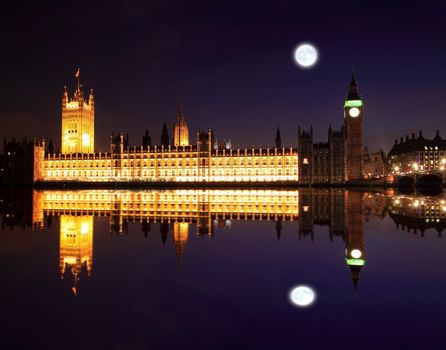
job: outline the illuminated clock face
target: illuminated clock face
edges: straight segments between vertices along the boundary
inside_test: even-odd
[[[358,108],[354,107],[349,110],[349,115],[354,118],[359,116],[360,112],[360,110]]]
[[[362,252],[358,249],[353,249],[351,252],[351,256],[356,259],[360,258],[362,256]]]

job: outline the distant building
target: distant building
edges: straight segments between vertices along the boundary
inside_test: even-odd
[[[421,129],[417,138],[413,132],[411,137],[407,136],[403,139],[401,136],[399,143],[397,139],[387,156],[388,172],[392,175],[402,175],[412,173],[441,173],[445,171],[446,161],[446,139],[442,139],[438,129],[433,139],[428,139],[424,138]]]
[[[1,175],[3,182],[13,184],[31,184],[37,178],[41,177],[44,166],[45,142],[37,140],[29,141],[25,139],[19,142],[14,139],[8,142],[5,138],[4,143],[4,154],[2,158]]]
[[[400,194],[389,198],[388,209],[388,213],[396,225],[397,228],[413,234],[418,234],[420,231],[422,238],[426,233],[426,231],[432,233],[437,231],[438,237],[442,237],[443,232],[446,227],[446,209],[443,197],[433,196],[424,196],[420,197],[411,195],[409,196]]]
[[[25,187],[20,186],[12,188],[8,190],[5,189],[0,192],[0,213],[1,229],[4,230],[6,226],[11,229],[17,227],[23,230],[28,227],[38,227],[38,218],[33,215],[39,211],[39,205],[38,201],[34,201],[35,197],[34,196],[35,192],[32,188],[27,186]]]
[[[371,179],[377,179],[384,178],[386,174],[387,163],[387,158],[385,152],[381,149],[377,152],[370,152],[366,146],[364,149],[364,157],[363,155],[364,163],[364,177]]]

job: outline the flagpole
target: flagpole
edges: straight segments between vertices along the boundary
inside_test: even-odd
[[[78,86],[78,91],[80,91],[80,69],[79,67],[77,72]]]

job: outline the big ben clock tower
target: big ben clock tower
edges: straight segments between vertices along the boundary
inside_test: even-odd
[[[344,104],[345,147],[346,167],[346,173],[347,181],[363,179],[363,143],[362,139],[363,131],[363,102],[359,94],[357,84],[353,73],[352,76],[349,88],[349,92]]]

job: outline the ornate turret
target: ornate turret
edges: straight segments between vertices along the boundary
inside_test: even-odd
[[[212,149],[212,145],[214,144],[214,134],[212,129],[208,129],[208,131],[207,132],[203,130],[197,130],[197,148],[199,152],[201,152],[210,153]]]
[[[151,146],[151,138],[147,129],[146,129],[145,133],[142,138],[142,145],[144,149],[149,149],[147,148]]]
[[[93,89],[90,90],[89,103],[88,103],[94,110],[94,98]]]
[[[174,138],[173,142],[174,146],[188,146],[189,144],[189,132],[188,127],[186,123],[184,114],[183,110],[183,106],[181,102],[180,102],[177,109],[176,117],[176,121],[174,129]]]
[[[84,96],[80,82],[80,70],[78,69],[75,76],[77,79],[77,88],[74,93],[74,98],[69,102],[68,92],[66,86],[64,87],[64,91],[62,99],[62,138],[61,142],[62,146],[62,153],[94,153],[94,100],[93,89],[91,92],[88,101],[84,100]]]
[[[111,133],[110,140],[110,150],[112,154],[120,154],[124,153],[124,151],[128,149],[129,141],[128,133],[120,132],[115,135],[114,133]]]
[[[164,146],[166,149],[169,145],[169,135],[166,123],[164,123],[163,126],[161,134],[161,146]]]
[[[67,88],[68,87],[64,86],[64,90],[62,100],[62,109],[66,108],[67,105],[69,100],[68,99],[68,95]]]
[[[275,147],[278,148],[282,148],[282,142],[281,137],[280,130],[278,127],[276,132]]]

